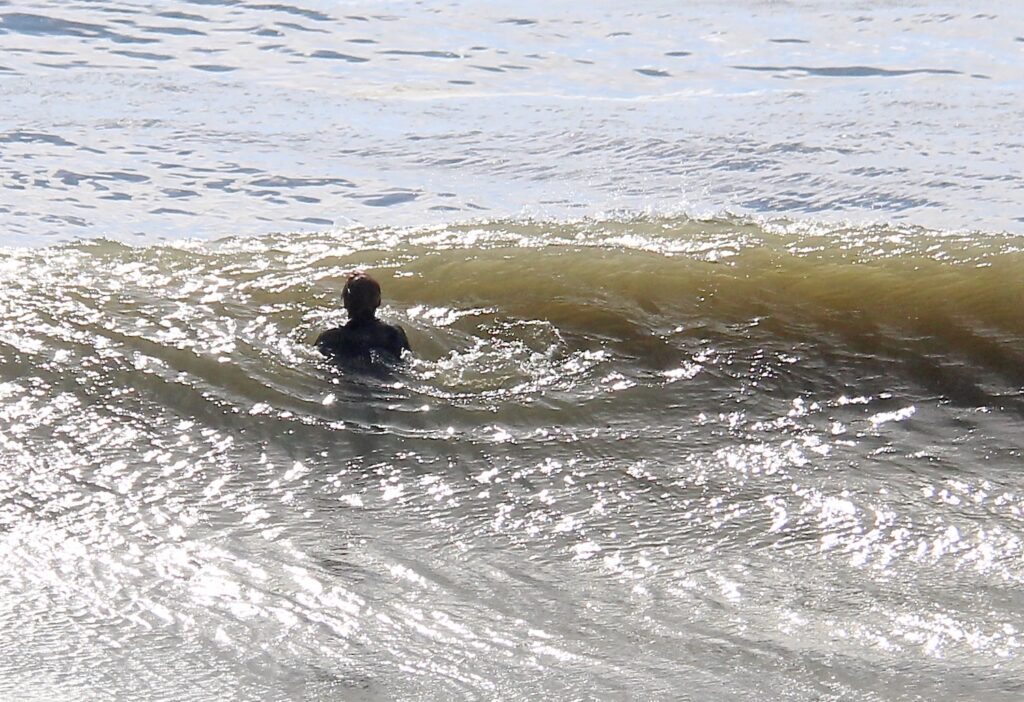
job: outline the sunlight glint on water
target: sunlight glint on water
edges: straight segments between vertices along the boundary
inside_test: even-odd
[[[166,2],[0,3],[0,526],[0,700],[418,699],[1019,700],[1021,692],[1021,419],[1024,414],[1024,309],[1019,114],[1021,10],[1004,4],[770,3],[508,4]],[[326,365],[309,345],[319,331],[344,320],[338,297],[348,273],[369,268],[384,284],[383,316],[407,329],[416,355],[402,368],[357,375]]]
[[[450,697],[535,694],[672,695],[675,688],[739,698],[752,694],[885,696],[898,686],[1000,700],[1012,697],[1021,622],[1011,596],[1021,577],[1019,449],[1022,319],[1017,285],[1024,262],[1017,237],[961,238],[918,230],[759,228],[746,221],[634,220],[573,225],[509,223],[406,231],[367,229],[336,235],[290,235],[143,248],[100,242],[5,254],[0,302],[3,529],[4,689],[60,698],[102,686],[117,697]],[[389,293],[383,315],[404,325],[418,353],[407,368],[380,375],[349,375],[322,364],[308,342],[338,317],[337,295],[349,269],[371,267]]]

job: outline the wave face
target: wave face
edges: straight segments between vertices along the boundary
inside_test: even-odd
[[[1024,239],[1007,235],[639,217],[575,222],[505,221],[415,229],[368,228],[135,247],[103,240],[0,253],[0,697],[81,698],[81,691],[165,699],[534,699],[542,695],[669,697],[685,688],[696,699],[887,698],[904,689],[982,699],[1013,699],[1021,673],[1021,613],[1013,603],[1024,579],[1019,480],[1024,391]],[[405,326],[416,354],[406,365],[377,373],[350,373],[323,362],[310,346],[318,331],[343,321],[338,295],[348,273],[370,270],[385,288],[382,317]]]

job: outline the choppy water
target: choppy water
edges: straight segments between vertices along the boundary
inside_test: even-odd
[[[0,578],[0,700],[418,699],[1019,700],[1024,691],[1023,649],[1024,230],[1020,178],[1020,10],[979,2],[968,14],[948,4],[714,3],[682,8],[673,3],[433,5],[305,2],[0,3]],[[344,320],[337,298],[348,272],[368,268],[384,283],[384,318],[404,325],[417,355],[404,367],[366,376],[327,365],[309,345],[318,331]]]
[[[526,214],[557,219],[624,210],[676,214],[768,213],[828,220],[906,222],[941,229],[1024,232],[1022,118],[1024,11],[1018,3],[890,2],[707,2],[573,3],[247,2],[239,0],[155,3],[109,0],[98,2],[0,3],[0,203],[5,239],[23,244],[86,235],[139,241],[369,224],[418,224]]]
[[[211,699],[625,697],[716,699],[1014,699],[1021,693],[1021,427],[1024,410],[1023,238],[934,236],[922,231],[765,229],[740,222],[637,219],[570,226],[516,224],[276,236],[137,248],[102,241],[7,254],[0,260],[2,616],[0,685],[6,697]],[[345,375],[319,361],[309,344],[317,331],[338,320],[339,287],[355,265],[375,270],[389,295],[385,316],[406,326],[418,358],[389,377]]]

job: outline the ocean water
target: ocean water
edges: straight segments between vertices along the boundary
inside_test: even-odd
[[[1010,700],[1024,696],[1024,433],[1024,201],[1022,197],[1024,12],[1013,4],[932,2],[448,3],[202,0],[153,3],[102,1],[0,3],[0,700]],[[404,365],[358,373],[328,365],[310,346],[319,331],[344,321],[338,295],[349,272],[370,270],[384,285],[383,318],[404,326],[416,353]]]

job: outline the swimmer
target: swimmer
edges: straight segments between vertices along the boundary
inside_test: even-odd
[[[382,353],[400,359],[403,351],[411,351],[406,334],[400,326],[387,324],[376,318],[376,311],[381,303],[381,287],[372,277],[360,272],[349,276],[342,293],[343,304],[349,316],[349,321],[343,326],[324,331],[316,340],[315,345],[322,354],[336,360],[356,360],[373,361],[373,352]]]

